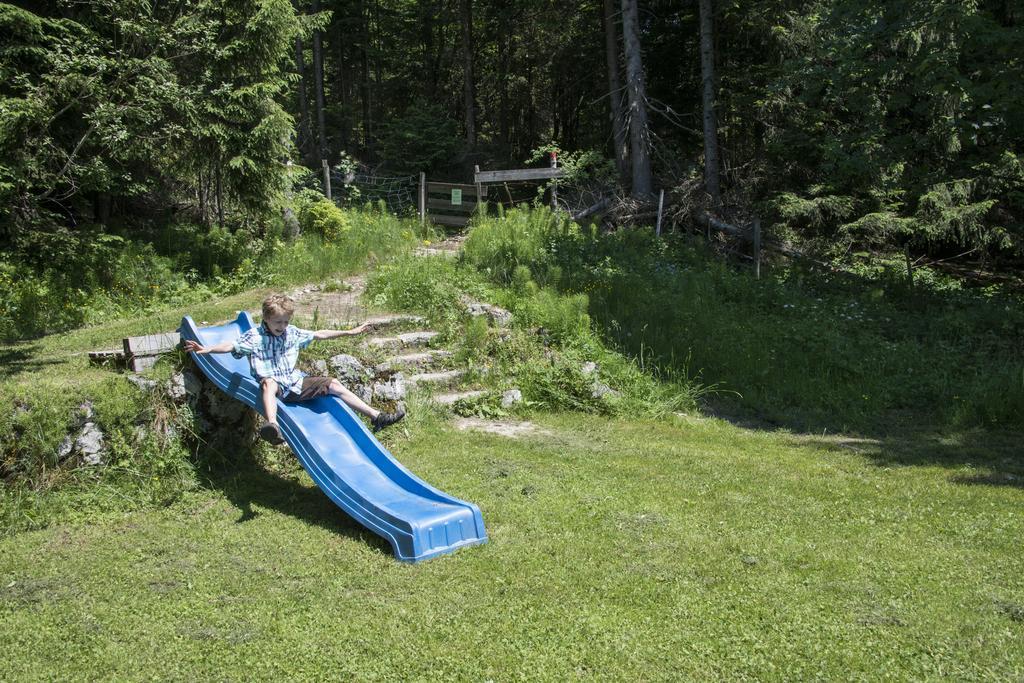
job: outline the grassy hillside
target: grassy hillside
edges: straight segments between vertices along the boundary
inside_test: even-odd
[[[448,413],[411,394],[409,418],[382,438],[398,459],[431,484],[482,508],[490,542],[415,566],[397,564],[386,544],[341,513],[315,486],[287,450],[259,444],[220,452],[191,433],[188,412],[136,388],[114,371],[88,366],[84,352],[134,334],[172,328],[184,312],[211,322],[257,306],[264,288],[1,347],[0,395],[15,409],[0,415],[4,483],[0,487],[0,640],[12,645],[0,664],[0,680],[109,679],[319,680],[330,677],[396,680],[614,679],[1019,679],[1024,676],[1023,473],[1017,387],[1020,303],[996,293],[944,292],[938,285],[903,292],[885,276],[838,282],[815,273],[777,270],[759,282],[684,245],[630,234],[598,238],[536,212],[476,225],[461,260],[395,253],[368,272],[365,303],[375,310],[410,310],[426,316],[469,379],[492,394]],[[90,469],[52,461],[77,403],[89,398],[113,451],[108,466]],[[465,316],[465,296],[503,304],[514,316],[507,330]],[[521,388],[526,402],[505,410],[495,399],[511,385]],[[496,420],[524,430],[518,439],[482,431]],[[170,355],[150,376],[162,380],[182,359]],[[311,359],[357,346],[311,346]],[[131,440],[140,423],[153,430],[151,439]],[[956,411],[944,404],[948,395],[965,397]],[[611,391],[595,396],[597,378]],[[730,418],[709,417],[709,404]]]
[[[416,566],[397,564],[382,541],[349,521],[291,464],[270,468],[241,463],[168,507],[65,524],[0,540],[0,639],[12,645],[0,668],[4,680],[121,678],[318,680],[324,678],[505,680],[518,678],[635,680],[809,678],[1016,678],[1024,676],[1024,563],[1018,542],[1024,529],[1019,479],[1001,479],[998,467],[936,464],[894,467],[888,445],[747,431],[717,420],[684,418],[653,422],[568,414],[536,418],[539,433],[516,440],[423,421],[391,441],[394,452],[423,478],[482,507],[491,542]]]

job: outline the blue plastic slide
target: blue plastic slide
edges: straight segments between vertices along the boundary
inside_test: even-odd
[[[367,528],[385,538],[391,545],[397,560],[417,562],[467,546],[486,542],[487,538],[481,513],[476,505],[455,499],[421,481],[398,462],[377,440],[353,411],[338,398],[329,396],[298,404],[278,403],[278,422],[284,437],[316,484],[343,510]],[[193,354],[194,361],[218,387],[232,397],[258,410],[261,404],[259,387],[250,374],[248,358],[235,359],[231,354]],[[191,339],[207,346],[234,339],[256,324],[248,313],[242,311],[235,321],[221,326],[198,328],[190,317],[183,318],[180,330],[182,340]]]

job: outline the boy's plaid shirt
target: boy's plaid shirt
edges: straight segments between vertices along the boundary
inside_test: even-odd
[[[249,356],[252,375],[259,380],[271,377],[279,383],[278,394],[284,397],[289,392],[300,393],[304,373],[296,368],[299,350],[308,346],[314,339],[313,332],[289,325],[281,335],[276,337],[270,334],[262,323],[258,327],[252,328],[242,335],[235,341],[232,353],[235,358]]]

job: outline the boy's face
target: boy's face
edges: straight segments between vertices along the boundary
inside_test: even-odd
[[[290,322],[291,314],[283,314],[279,315],[272,315],[264,317],[263,323],[271,334],[274,336],[279,336],[284,333]]]

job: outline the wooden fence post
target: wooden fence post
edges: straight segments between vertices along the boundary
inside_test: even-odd
[[[426,181],[425,172],[420,172],[419,177],[419,195],[418,200],[419,208],[419,214],[421,227],[425,227],[426,203]]]
[[[478,214],[483,214],[482,197],[482,183],[477,179],[480,172],[479,165],[474,165],[474,179],[477,195],[476,199],[477,203],[476,209]]]
[[[551,205],[552,211],[557,211],[557,179],[552,181],[551,192]],[[552,152],[550,155],[550,167],[553,169],[557,168],[557,152]]]
[[[330,179],[330,168],[327,159],[321,159],[324,181],[324,191],[327,199],[332,200],[332,193]]]

